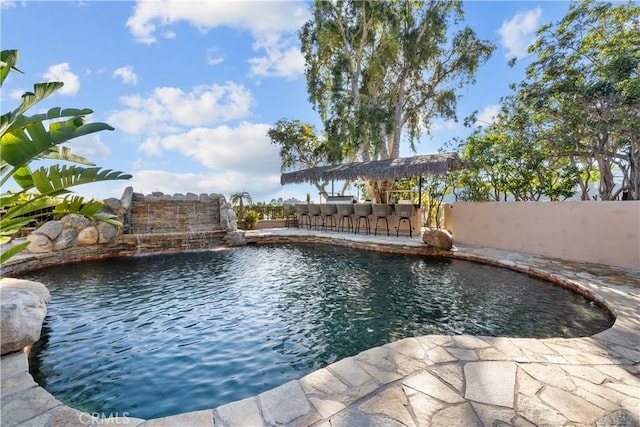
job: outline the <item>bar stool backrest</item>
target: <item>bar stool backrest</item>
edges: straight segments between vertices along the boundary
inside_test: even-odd
[[[351,202],[347,204],[337,204],[337,211],[339,215],[344,216],[349,216],[354,213],[354,206]]]
[[[390,216],[392,211],[392,207],[390,205],[386,204],[373,204],[372,207],[372,211],[374,216],[378,218],[381,218]]]
[[[399,218],[409,218],[413,216],[414,210],[414,206],[411,204],[397,204],[395,207],[396,212]]]
[[[367,216],[371,214],[372,212],[372,205],[369,203],[359,203],[354,205],[354,212],[356,216]]]
[[[327,203],[325,204],[320,204],[322,216],[323,215],[332,215],[336,213],[337,213],[337,205],[335,204]]]
[[[295,207],[296,213],[300,215],[303,215],[308,214],[308,205],[306,204],[296,204]]]
[[[308,206],[309,212],[308,210],[309,215],[321,215],[321,205],[319,204],[309,204]]]

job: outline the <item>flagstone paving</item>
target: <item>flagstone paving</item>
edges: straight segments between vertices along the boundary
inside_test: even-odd
[[[458,246],[454,253],[438,255],[490,263],[548,279],[588,296],[609,309],[617,318],[613,327],[590,337],[567,339],[554,338],[548,339],[433,335],[408,338],[367,350],[259,395],[212,409],[186,413],[160,419],[142,420],[128,417],[124,414],[98,414],[97,418],[64,405],[36,384],[28,373],[27,359],[23,353],[15,353],[1,358],[1,425],[6,426],[65,426],[120,425],[153,427],[166,426],[262,426],[280,425],[336,427],[376,426],[640,426],[640,270],[628,269],[544,258],[540,256],[482,248]],[[425,245],[418,239],[325,233],[293,229],[248,231],[246,237],[250,242],[303,241],[329,242],[380,250],[424,253]]]

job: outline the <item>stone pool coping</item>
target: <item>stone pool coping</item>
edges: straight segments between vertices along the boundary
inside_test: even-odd
[[[390,252],[426,254],[493,264],[547,279],[588,296],[611,311],[617,317],[614,326],[590,337],[567,339],[546,339],[433,335],[408,338],[365,351],[256,396],[215,408],[144,421],[123,414],[98,414],[94,417],[64,405],[35,383],[28,372],[26,355],[21,352],[3,356],[1,360],[1,425],[54,426],[122,425],[151,427],[168,426],[252,426],[270,425],[323,426],[480,426],[505,425],[520,426],[543,425],[640,425],[640,270],[546,258],[535,255],[477,247],[457,246],[453,252],[429,251],[419,238],[377,236],[282,228],[250,231],[244,235],[247,244],[302,242],[341,245]]]

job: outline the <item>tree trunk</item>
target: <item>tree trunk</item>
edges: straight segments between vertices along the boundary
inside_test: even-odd
[[[368,192],[373,201],[375,199],[377,203],[389,203],[388,193],[393,187],[395,181],[388,181],[367,181],[367,186]]]
[[[596,156],[596,161],[597,161],[600,173],[599,196],[602,201],[608,201],[612,199],[612,195],[615,184],[613,174],[611,167],[611,162],[608,156],[598,153]]]

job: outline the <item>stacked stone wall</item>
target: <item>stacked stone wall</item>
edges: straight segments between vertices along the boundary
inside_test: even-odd
[[[129,217],[129,227],[128,234],[152,234],[175,233],[197,233],[223,229],[220,216],[221,198],[216,194],[209,195],[203,194],[199,196],[191,193],[185,195],[177,194],[172,196],[156,193],[145,196],[134,192],[131,202]]]

